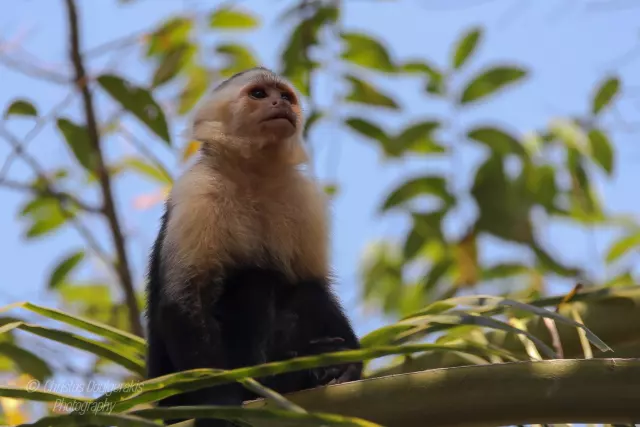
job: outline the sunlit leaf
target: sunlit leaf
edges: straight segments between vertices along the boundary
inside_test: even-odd
[[[29,101],[24,99],[17,99],[10,104],[5,111],[4,116],[5,119],[13,115],[24,116],[37,116],[38,114],[36,107]]]
[[[168,82],[174,78],[191,64],[192,60],[195,56],[197,49],[194,44],[185,42],[169,49],[160,56],[158,65],[153,76],[151,86],[154,88],[162,85]]]
[[[341,33],[342,38],[346,43],[346,49],[342,54],[342,58],[354,64],[367,68],[385,72],[394,72],[395,68],[390,57],[386,47],[369,35],[361,33]]]
[[[592,106],[592,110],[593,114],[598,114],[610,104],[618,93],[620,88],[620,80],[616,77],[611,77],[606,80],[600,84],[593,99]]]
[[[460,97],[460,104],[467,104],[476,101],[485,97],[499,92],[506,87],[514,84],[524,78],[527,74],[525,70],[518,67],[506,66],[498,66],[484,71],[472,79],[464,89]]]
[[[201,142],[196,140],[192,140],[185,144],[185,145],[182,151],[181,161],[184,163],[184,162],[188,161],[191,157],[197,153],[201,146]]]
[[[452,61],[454,69],[460,69],[474,52],[479,42],[482,33],[479,28],[474,28],[464,34],[462,38],[456,45]]]
[[[640,232],[636,232],[625,236],[614,243],[609,250],[606,257],[607,262],[611,263],[617,260],[630,251],[636,249],[640,246]]]
[[[148,45],[147,56],[150,57],[164,54],[171,49],[184,44],[189,40],[190,33],[193,28],[193,20],[181,17],[177,17],[170,19],[148,37]]]
[[[142,159],[134,157],[128,157],[121,161],[124,166],[131,169],[144,176],[151,179],[153,181],[163,184],[172,184],[173,180],[167,171],[158,167],[157,165],[153,165],[145,162]]]
[[[454,200],[447,190],[447,184],[445,178],[434,176],[423,176],[425,177],[414,178],[409,180],[393,191],[388,195],[381,209],[385,211],[398,206],[420,195],[432,195],[438,197],[448,204],[452,203]]]
[[[20,307],[51,319],[59,321],[85,330],[108,339],[124,344],[129,347],[138,352],[145,352],[145,340],[129,333],[125,331],[116,329],[108,325],[80,316],[70,314],[54,308],[45,307],[27,302],[18,302],[0,308],[0,312],[6,311],[12,308],[16,308]]]
[[[351,75],[345,75],[346,79],[350,81],[351,85],[351,89],[345,100],[357,103],[375,106],[386,107],[397,110],[399,107],[395,101],[382,93],[372,85]]]
[[[50,289],[54,289],[67,278],[70,273],[81,263],[85,256],[85,251],[77,251],[63,258],[57,265],[54,269],[50,276],[48,287]]]
[[[123,108],[131,113],[135,116],[159,137],[169,144],[171,143],[167,122],[163,111],[159,104],[155,101],[150,91],[136,86],[120,77],[113,75],[103,75],[97,78],[98,83],[108,92],[110,96],[120,103]]]
[[[16,322],[5,325],[0,329],[0,333],[5,333],[13,329],[20,329],[51,340],[65,344],[72,347],[80,349],[105,358],[118,364],[140,375],[144,374],[144,362],[131,354],[123,352],[121,348],[113,349],[107,345],[98,341],[65,331],[21,322]]]
[[[42,381],[52,376],[53,372],[47,363],[41,357],[10,342],[0,342],[0,354],[12,360],[19,372],[25,373],[40,381]]]
[[[521,157],[526,157],[526,152],[523,147],[517,139],[503,130],[492,127],[479,127],[468,132],[468,138],[479,142],[485,144],[488,148],[497,153],[504,156],[511,154],[514,154]]]
[[[107,285],[100,283],[73,283],[65,282],[58,286],[58,292],[65,304],[70,305],[77,303],[75,307],[82,307],[88,305],[98,305],[103,301],[111,301],[111,291]]]
[[[69,147],[78,161],[88,172],[93,173],[96,171],[97,165],[97,157],[95,153],[95,149],[90,140],[87,128],[76,124],[67,119],[62,118],[57,120],[57,124],[58,128],[63,135]]]
[[[458,286],[470,286],[477,283],[479,274],[478,256],[477,251],[476,234],[472,231],[459,241],[455,247],[454,253],[455,259],[458,269],[458,276],[455,283]]]
[[[592,332],[583,324],[579,323],[574,320],[553,311],[511,299],[497,296],[485,295],[477,295],[479,296],[458,297],[449,299],[448,302],[461,305],[482,306],[487,305],[491,308],[492,305],[509,307],[521,310],[535,314],[544,318],[548,318],[583,330],[590,341],[602,351],[611,351],[613,350]]]
[[[588,136],[591,148],[591,153],[594,159],[603,169],[607,174],[611,175],[613,171],[614,154],[612,146],[606,134],[598,129],[593,129],[589,131]]]
[[[366,360],[398,354],[407,354],[426,351],[458,351],[469,352],[469,346],[426,344],[410,344],[399,346],[379,346],[361,349],[335,352],[314,356],[297,357],[286,361],[272,362],[251,367],[241,368],[221,372],[210,369],[198,369],[171,374],[145,381],[139,382],[133,390],[124,388],[115,390],[98,398],[97,402],[104,401],[117,402],[113,410],[118,412],[127,410],[137,405],[154,402],[159,399],[187,391],[197,390],[202,388],[231,382],[246,378],[259,378],[271,375],[311,368]]]
[[[22,210],[22,215],[27,216],[31,219],[32,223],[26,233],[26,238],[32,238],[42,236],[50,233],[60,228],[69,218],[74,216],[74,212],[71,208],[66,212],[62,209],[58,200],[54,198],[44,197],[37,197],[25,206]]]
[[[213,11],[209,19],[209,24],[211,28],[229,30],[243,30],[255,28],[259,25],[259,19],[249,12],[236,8],[222,7]]]
[[[231,77],[232,75],[250,68],[252,68],[258,65],[258,63],[251,51],[247,48],[238,44],[221,44],[216,47],[216,52],[217,52],[227,57],[227,65],[220,70],[220,75],[225,78]]]
[[[183,115],[189,112],[197,103],[205,93],[209,83],[209,72],[202,66],[197,65],[191,68],[187,72],[187,83],[180,94],[179,98],[178,113]]]

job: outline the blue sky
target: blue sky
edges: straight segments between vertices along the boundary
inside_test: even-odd
[[[470,26],[481,25],[487,29],[481,46],[457,84],[487,65],[508,61],[524,65],[532,71],[527,82],[457,117],[460,128],[476,123],[497,123],[517,133],[544,126],[552,117],[587,112],[594,83],[611,71],[622,76],[625,87],[640,88],[639,7],[599,8],[599,1],[449,0],[382,1],[346,0],[343,26],[350,31],[363,31],[385,38],[395,59],[426,58],[444,67],[447,63],[453,41]],[[383,320],[364,312],[358,304],[358,265],[367,244],[379,237],[402,236],[408,224],[402,214],[380,218],[375,211],[385,193],[409,174],[423,172],[430,165],[421,161],[385,162],[376,146],[331,123],[324,124],[313,133],[315,168],[321,177],[339,181],[340,194],[333,204],[333,259],[339,281],[337,289],[361,335],[380,325]],[[27,300],[56,305],[55,297],[42,291],[55,260],[83,244],[73,230],[66,230],[50,238],[27,242],[21,237],[27,225],[17,217],[17,207],[25,201],[23,194],[0,188],[0,303]],[[66,24],[62,0],[27,0],[0,7],[0,37],[6,42],[20,37],[22,49],[60,73],[67,73]],[[173,14],[195,7],[203,11],[218,2],[198,0],[139,0],[126,7],[113,0],[80,0],[84,49],[91,49],[117,37],[150,27]],[[615,177],[607,182],[601,175],[598,187],[611,211],[637,214],[640,210],[640,198],[636,197],[640,157],[638,133],[626,130],[610,116],[604,121],[610,123],[618,154]],[[133,198],[157,188],[155,184],[127,175],[115,182],[121,218],[131,238],[130,251],[140,287],[148,250],[158,226],[160,207],[144,211],[133,210]],[[440,103],[424,96],[420,79],[396,79],[364,72],[408,109],[400,114],[350,108],[349,113],[374,115],[394,130],[422,117],[445,117],[448,111]],[[255,34],[223,37],[249,43],[266,66],[276,66],[276,55],[289,33],[273,17],[292,2],[243,1],[243,5],[263,17],[265,25]],[[29,78],[4,67],[0,69],[0,105],[4,106],[18,95],[32,99],[41,111],[47,111],[63,99],[68,89]],[[556,225],[544,229],[543,237],[565,261],[584,264],[601,277],[608,272],[595,260],[590,233]],[[54,128],[49,125],[28,148],[45,165],[69,164],[72,160]],[[137,82],[146,81],[153,69],[134,51],[113,61],[110,55],[92,63],[90,70],[95,72],[106,65]],[[347,90],[329,73],[322,74],[315,86],[321,105],[330,105],[334,94]],[[619,105],[628,122],[639,116],[640,98],[626,93]],[[106,144],[110,160],[130,149],[121,139],[109,139]],[[87,281],[105,276],[96,264],[88,263],[79,276]],[[14,120],[6,126],[15,133],[23,136],[33,124],[26,120]],[[10,170],[12,179],[25,179],[30,171],[18,160]],[[174,168],[169,151],[160,143],[150,145],[158,155]],[[176,145],[181,146],[184,123],[174,120],[172,130]],[[595,249],[601,253],[608,248],[610,236],[597,236]],[[115,107],[100,96],[98,109],[100,114],[109,114]],[[78,117],[78,98],[64,112],[65,116]],[[99,222],[94,226],[106,247],[110,243]],[[478,157],[463,151],[461,160],[470,166]],[[3,140],[0,144],[0,160],[10,151]],[[341,105],[333,111],[338,116],[348,113]],[[490,256],[497,256],[503,253],[493,248]],[[140,137],[146,137],[144,130],[136,129]]]

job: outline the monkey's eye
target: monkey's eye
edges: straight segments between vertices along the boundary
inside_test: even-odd
[[[258,99],[262,99],[267,97],[267,95],[266,91],[261,88],[255,88],[250,90],[249,95],[253,98]]]
[[[282,92],[281,94],[281,98],[289,102],[293,102],[293,98],[294,99],[292,94],[288,92]]]

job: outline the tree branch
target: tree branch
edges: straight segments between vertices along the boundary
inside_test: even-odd
[[[0,186],[12,189],[28,191],[34,193],[45,196],[49,196],[55,198],[61,203],[67,202],[75,205],[80,209],[87,212],[98,214],[104,213],[99,207],[92,206],[70,194],[65,192],[55,191],[49,184],[45,182],[45,188],[38,188],[28,183],[19,182],[5,179],[0,179]]]
[[[323,387],[284,395],[287,399],[311,412],[322,412],[360,418],[389,427],[484,427],[534,424],[573,423],[607,423],[628,424],[640,421],[640,407],[637,396],[640,385],[640,359],[552,360],[493,364],[429,370],[403,375],[395,375]],[[251,409],[272,409],[276,404],[263,399],[243,403],[245,407]],[[292,425],[282,420],[265,420],[252,422],[257,427]],[[175,426],[192,426],[188,421]]]
[[[81,92],[87,129],[97,162],[96,171],[104,199],[104,212],[107,219],[115,248],[117,257],[116,262],[116,268],[129,310],[129,319],[132,332],[143,337],[143,331],[140,319],[140,313],[135,292],[124,238],[115,207],[110,178],[103,156],[98,128],[92,96],[88,86],[88,80],[83,61],[80,47],[78,17],[76,5],[74,0],[65,0],[69,25],[69,39],[70,59],[75,72],[75,82],[77,89]]]
[[[49,192],[49,194],[63,194],[54,190],[50,180],[47,176],[44,169],[35,158],[31,157],[24,149],[18,140],[14,136],[0,125],[0,135],[7,140],[14,150],[13,152],[20,156],[29,165],[45,187],[45,191]],[[95,238],[87,228],[69,210],[65,205],[61,203],[60,207],[63,214],[67,219],[71,221],[76,230],[85,240],[89,246],[104,263],[110,266],[112,263],[109,257],[100,246]],[[102,208],[92,207],[92,208],[103,214]],[[5,180],[0,180],[0,182],[8,182]],[[5,185],[9,187],[12,185]]]

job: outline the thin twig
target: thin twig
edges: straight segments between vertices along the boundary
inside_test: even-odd
[[[19,144],[19,150],[14,148],[14,149],[7,157],[0,170],[0,180],[4,179],[7,175],[14,160],[19,157],[20,153],[25,151],[28,145],[40,132],[51,119],[56,116],[74,100],[76,94],[72,91],[58,104],[51,109],[47,114],[38,118],[34,126],[23,139],[21,144]]]
[[[67,11],[69,27],[69,49],[70,59],[75,72],[75,83],[82,96],[84,111],[89,139],[96,157],[96,171],[102,192],[104,202],[104,210],[109,226],[117,256],[116,267],[128,308],[129,319],[132,332],[143,337],[143,331],[140,318],[140,311],[134,289],[125,242],[120,223],[117,216],[109,173],[104,160],[100,140],[100,136],[93,103],[92,94],[87,83],[87,77],[81,53],[77,8],[74,0],[65,0]]]
[[[0,55],[0,63],[4,64],[7,67],[26,75],[54,83],[64,85],[69,84],[70,79],[58,73],[41,68],[34,64],[22,62],[14,59],[6,55]]]
[[[53,190],[53,186],[44,169],[37,160],[24,151],[19,140],[0,125],[0,136],[7,140],[14,150],[14,152],[18,153],[32,169],[43,184],[50,194],[56,194],[57,192]],[[70,220],[73,226],[80,235],[84,238],[88,245],[103,262],[108,265],[113,265],[109,257],[99,244],[93,235],[80,221],[76,216],[72,214],[62,201],[60,198],[60,210],[67,220]]]
[[[45,184],[45,188],[38,188],[28,183],[19,182],[11,180],[3,179],[0,182],[0,186],[16,190],[20,190],[27,191],[45,196],[48,196],[57,199],[62,203],[66,201],[71,203],[82,210],[91,213],[101,214],[102,210],[98,207],[90,205],[80,200],[71,194],[54,190],[50,186]]]
[[[162,173],[168,180],[172,181],[173,179],[167,168],[159,158],[149,148],[124,126],[120,123],[119,129],[120,131],[128,141],[132,145],[144,156],[148,158]]]

